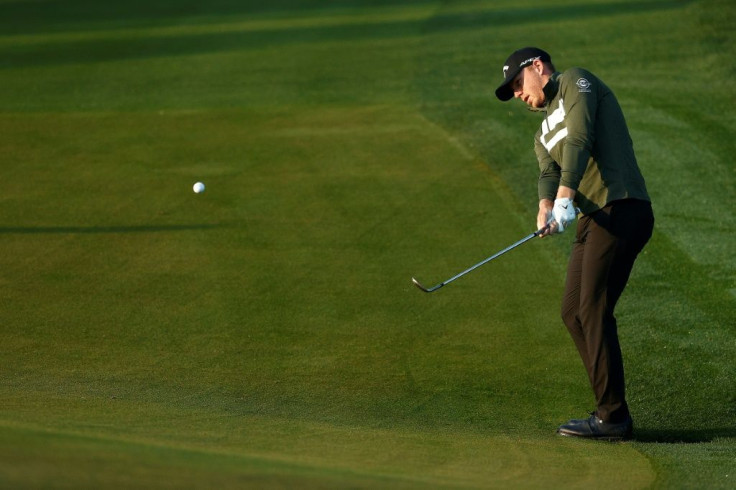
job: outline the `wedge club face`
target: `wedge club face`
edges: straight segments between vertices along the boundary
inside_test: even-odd
[[[427,288],[422,285],[417,279],[413,278],[412,279],[413,283],[420,289],[426,293],[430,293],[444,286],[444,283],[441,283],[431,288]]]

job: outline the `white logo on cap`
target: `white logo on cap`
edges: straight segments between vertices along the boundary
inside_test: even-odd
[[[532,62],[541,58],[540,56],[536,56],[538,57],[533,57],[526,60],[520,63],[519,67],[524,67],[527,65],[532,63]]]
[[[507,65],[506,64],[503,68],[503,73],[504,79],[507,75],[507,72],[510,67]]]

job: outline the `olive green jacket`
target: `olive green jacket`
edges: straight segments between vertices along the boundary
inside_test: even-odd
[[[538,189],[540,199],[555,199],[558,186],[563,185],[576,190],[575,203],[584,214],[589,214],[616,200],[631,198],[649,201],[646,185],[637,163],[631,138],[621,109],[613,92],[590,72],[579,68],[572,68],[563,73],[555,72],[544,88],[547,115],[535,137],[535,147],[540,169]]]

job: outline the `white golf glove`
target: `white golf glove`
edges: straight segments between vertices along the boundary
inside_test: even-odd
[[[567,198],[559,198],[554,201],[554,206],[552,212],[552,219],[557,222],[557,232],[561,233],[576,219],[577,211],[571,199]]]

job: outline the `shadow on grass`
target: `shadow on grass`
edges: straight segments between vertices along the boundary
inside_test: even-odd
[[[351,8],[355,8],[355,2],[350,0],[332,0],[326,2],[295,0],[280,0],[273,2],[266,2],[251,0],[209,0],[205,2],[192,2],[177,0],[127,0],[123,2],[101,2],[97,0],[68,0],[52,2],[30,2],[25,0],[0,1],[0,30],[5,33],[22,32],[26,33],[73,30],[83,26],[100,24],[104,27],[114,26],[177,24],[196,18],[209,18],[213,16],[252,16],[263,15],[269,16],[301,13],[305,15],[314,15],[313,12],[328,14],[331,10],[339,13]],[[392,7],[397,3],[392,0],[371,0],[371,7]],[[431,4],[433,0],[403,0],[401,4],[418,5]]]
[[[208,230],[228,227],[230,225],[224,224],[192,224],[190,225],[143,225],[121,226],[51,226],[29,227],[0,227],[0,235],[7,234],[104,234],[127,233],[145,233]]]
[[[27,66],[44,66],[165,57],[250,50],[283,45],[299,45],[312,42],[390,39],[403,37],[416,32],[447,32],[477,28],[488,28],[495,25],[520,25],[540,21],[551,22],[557,19],[596,18],[619,14],[667,10],[686,7],[693,0],[677,0],[667,1],[651,0],[643,2],[629,3],[612,2],[594,5],[553,5],[541,8],[496,9],[462,13],[441,13],[428,19],[408,20],[389,20],[381,22],[351,23],[323,26],[294,26],[285,21],[284,26],[232,32],[217,32],[172,36],[143,35],[138,38],[74,40],[65,41],[55,40],[4,46],[0,51],[0,69],[14,69]],[[18,9],[24,8],[25,2],[0,3],[0,18],[23,18]],[[52,31],[55,24],[43,17],[35,26],[29,26],[30,32]],[[97,17],[88,18],[87,30],[93,28]],[[155,14],[164,18],[169,9]],[[296,16],[301,11],[297,9],[290,12]],[[242,13],[225,9],[224,13]],[[15,17],[5,13],[9,8]]]
[[[634,441],[644,443],[702,443],[711,442],[715,439],[722,438],[736,438],[736,428],[709,429],[694,429],[672,430],[668,429],[664,430],[650,429],[635,429],[634,437]]]

